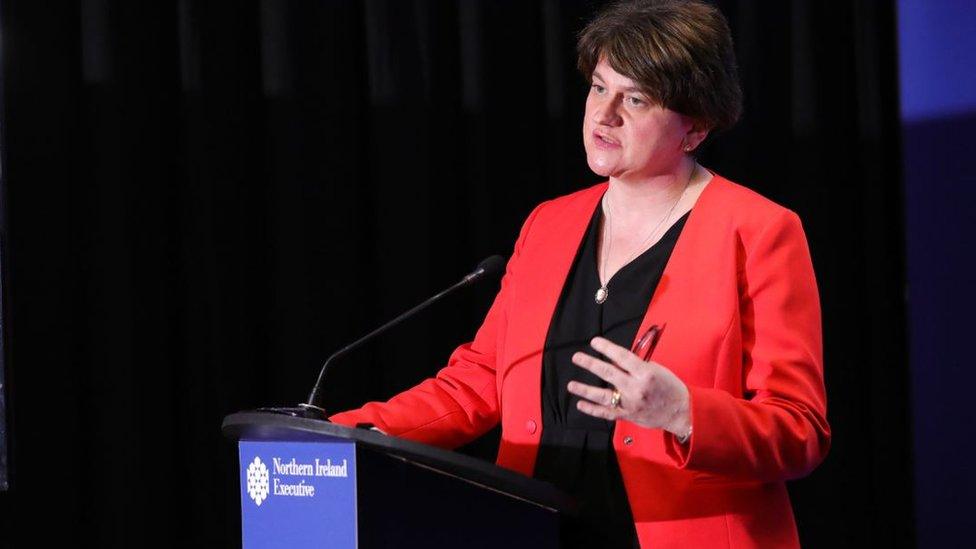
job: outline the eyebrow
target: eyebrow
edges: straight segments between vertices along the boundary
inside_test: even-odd
[[[636,86],[631,86],[623,89],[623,91],[628,92],[636,92],[647,95],[642,89]],[[594,70],[592,74],[592,78],[597,78],[603,82],[605,82],[605,79],[598,71]]]

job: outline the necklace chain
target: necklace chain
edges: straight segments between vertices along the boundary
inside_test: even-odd
[[[608,287],[609,279],[605,282],[601,279],[607,274],[607,263],[612,250],[612,227],[610,219],[613,215],[608,193],[602,198],[608,214],[605,218],[605,230],[607,250],[602,259],[599,275],[601,285],[594,298],[598,304],[604,303],[609,295]],[[645,246],[659,230],[666,220],[670,219],[672,213],[686,192],[697,170],[697,165],[694,165],[682,191],[676,198],[667,212],[659,221],[645,239],[637,246],[635,251],[622,265],[626,266],[643,251]]]

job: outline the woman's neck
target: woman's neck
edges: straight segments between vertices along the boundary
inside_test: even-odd
[[[620,220],[645,218],[649,216],[659,216],[661,212],[671,208],[686,190],[691,191],[695,187],[704,183],[710,178],[710,173],[698,166],[694,158],[688,157],[681,161],[674,171],[642,179],[620,179],[611,177],[606,199],[611,203],[614,214],[624,219]]]

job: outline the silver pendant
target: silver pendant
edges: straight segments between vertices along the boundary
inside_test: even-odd
[[[601,304],[605,302],[609,294],[608,290],[606,286],[602,286],[595,292],[595,300],[597,304]]]

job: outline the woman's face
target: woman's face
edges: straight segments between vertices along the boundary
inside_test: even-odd
[[[695,131],[692,119],[653,103],[642,93],[631,79],[616,72],[606,61],[601,59],[592,73],[592,83],[586,103],[583,134],[588,163],[592,171],[601,176],[625,180],[636,180],[675,172],[685,153],[684,146],[696,147],[706,133]]]

